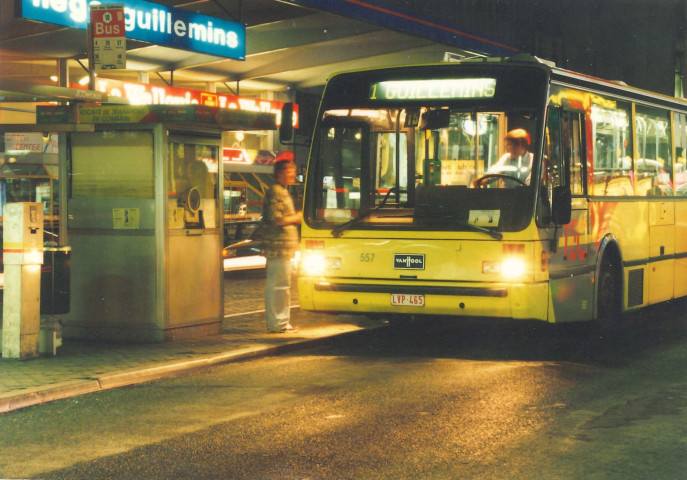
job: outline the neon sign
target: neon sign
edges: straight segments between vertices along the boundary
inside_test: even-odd
[[[132,82],[127,82],[116,80],[96,77],[95,90],[109,95],[128,99],[131,105],[199,105],[256,112],[272,113],[276,115],[277,126],[281,124],[281,112],[284,102],[232,95],[221,94],[196,90]],[[298,105],[294,104],[292,121],[294,129],[299,127],[299,110]],[[78,85],[72,85],[72,88],[85,88]]]
[[[90,4],[124,4],[126,37],[133,39],[160,45],[241,60],[245,60],[245,26],[242,24],[141,0],[21,0],[21,17],[84,30],[88,28],[88,21]]]
[[[461,79],[402,80],[377,82],[371,85],[369,97],[372,100],[396,101],[401,100],[433,100],[456,99],[470,99],[491,98],[495,95],[496,79],[490,78],[463,78]]]

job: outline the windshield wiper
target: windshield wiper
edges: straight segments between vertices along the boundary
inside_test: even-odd
[[[360,214],[348,221],[334,228],[331,233],[334,238],[337,238],[341,236],[345,230],[355,225],[367,217],[374,211],[379,210],[379,207],[372,209],[366,209],[360,212]]]
[[[457,225],[461,226],[473,231],[487,234],[488,235],[497,240],[502,240],[503,236],[500,232],[484,227],[482,227],[465,222],[457,222]]]
[[[392,191],[398,190],[396,187],[391,187],[387,192],[382,200],[378,206],[374,208],[369,208],[361,211],[357,216],[350,220],[334,228],[331,233],[335,239],[341,236],[345,230],[355,225],[367,217],[372,213],[378,211],[385,206],[390,195]]]

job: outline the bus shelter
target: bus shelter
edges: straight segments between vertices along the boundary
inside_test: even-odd
[[[107,106],[73,105],[40,107],[37,112],[38,128],[62,132],[60,178],[65,179],[61,219],[71,251],[71,309],[62,319],[64,337],[127,342],[162,342],[220,333],[223,316],[223,272],[221,252],[223,241],[223,192],[222,131],[276,130],[275,115],[270,113],[244,112],[197,105],[143,106]]]

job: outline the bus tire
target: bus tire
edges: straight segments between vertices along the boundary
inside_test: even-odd
[[[611,326],[616,323],[620,316],[621,310],[621,293],[620,266],[618,262],[605,257],[600,269],[598,282],[597,303],[597,321],[600,326]]]

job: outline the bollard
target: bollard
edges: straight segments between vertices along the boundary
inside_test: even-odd
[[[3,212],[3,250],[4,272],[2,349],[2,358],[33,359],[39,355],[40,320],[40,292],[41,266],[43,262],[43,207],[42,203],[20,202],[5,204]]]

